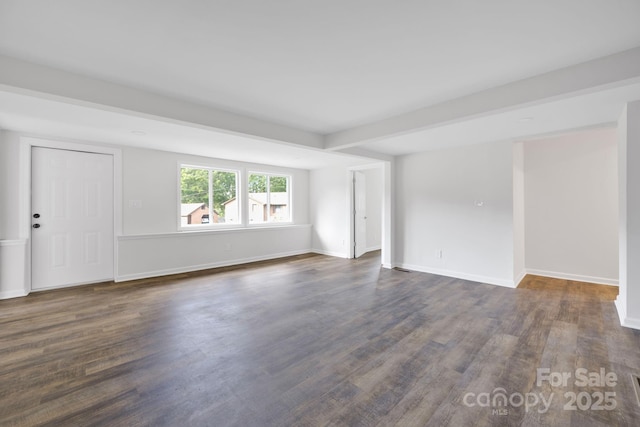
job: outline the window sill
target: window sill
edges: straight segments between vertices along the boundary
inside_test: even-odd
[[[244,227],[245,228],[253,229],[254,228],[277,228],[291,226],[296,225],[292,222],[279,222],[275,223],[274,222],[270,223],[251,223]]]
[[[166,233],[143,234],[135,235],[123,235],[118,237],[119,240],[133,240],[149,238],[149,239],[166,237],[187,236],[195,236],[223,234],[228,234],[239,233],[237,234],[265,231],[271,231],[281,229],[294,229],[311,228],[311,224],[304,224],[300,225],[289,223],[288,224],[276,225],[272,224],[264,225],[256,225],[240,227],[228,227],[217,229],[210,228],[194,230],[182,230]]]
[[[246,228],[244,226],[237,224],[232,224],[234,225],[222,223],[217,225],[202,225],[184,226],[180,226],[177,231],[178,233],[189,232],[215,231],[233,230]]]

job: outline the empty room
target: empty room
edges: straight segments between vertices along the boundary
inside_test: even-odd
[[[485,1],[213,1],[0,0],[0,426],[640,426],[640,2],[635,0]]]

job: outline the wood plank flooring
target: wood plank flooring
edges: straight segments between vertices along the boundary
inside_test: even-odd
[[[0,426],[427,426],[539,426],[640,426],[640,412],[630,375],[640,373],[640,332],[621,327],[613,302],[617,288],[529,276],[517,290],[427,274],[381,269],[378,252],[354,261],[313,255],[192,274],[115,284],[110,283],[37,293],[24,298],[0,301]],[[615,386],[575,385],[578,368],[599,373],[601,368],[618,376]],[[537,380],[537,368],[572,375],[565,386]],[[592,405],[608,392],[608,411]],[[579,396],[574,410],[563,408],[571,403],[571,392]],[[550,400],[547,411],[541,402],[534,405],[534,398]],[[512,400],[501,406],[500,392]]]

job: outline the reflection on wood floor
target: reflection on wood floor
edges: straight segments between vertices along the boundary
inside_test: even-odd
[[[640,373],[640,332],[621,327],[613,301],[618,288],[528,276],[517,290],[427,274],[380,269],[380,253],[371,253],[355,261],[316,255],[306,255],[232,268],[123,283],[108,283],[32,294],[24,298],[0,301],[0,425],[243,426],[405,425],[409,426],[536,425],[640,425],[640,410],[631,381],[631,373]],[[576,384],[578,368],[588,373],[614,373],[616,385]],[[571,376],[565,384],[552,382],[567,372]]]

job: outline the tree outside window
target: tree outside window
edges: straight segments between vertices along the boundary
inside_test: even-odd
[[[240,224],[237,197],[238,172],[205,168],[183,166],[180,171],[181,199],[181,226],[188,226],[216,224]],[[235,200],[237,203],[229,203]]]

